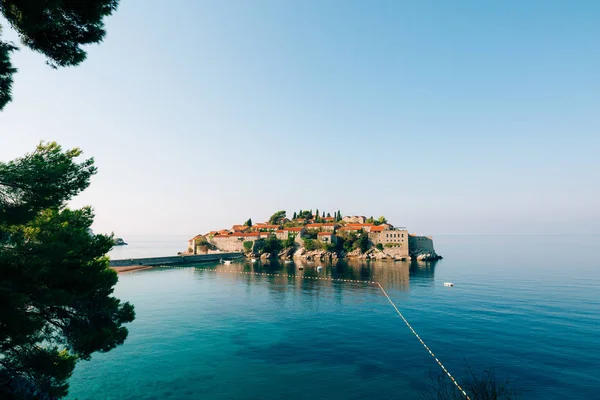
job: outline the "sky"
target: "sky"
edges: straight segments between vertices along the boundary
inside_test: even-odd
[[[102,44],[87,47],[88,59],[78,67],[55,70],[48,67],[43,56],[23,47],[12,59],[18,70],[13,88],[14,100],[0,114],[0,160],[7,161],[32,151],[40,140],[56,141],[65,148],[80,147],[86,157],[93,157],[99,170],[88,189],[71,202],[72,207],[92,205],[96,214],[93,231],[126,235],[194,234],[229,227],[250,217],[256,222],[266,220],[276,210],[318,209],[347,215],[386,216],[391,223],[421,234],[600,234],[600,1],[530,1],[326,1],[234,0],[190,1],[125,0],[106,22],[107,36]],[[19,39],[5,26],[4,39]]]

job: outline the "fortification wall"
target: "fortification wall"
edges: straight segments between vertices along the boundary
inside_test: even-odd
[[[254,242],[258,238],[250,236],[251,237],[232,237],[214,238],[212,242],[219,249],[223,251],[230,252],[242,252],[244,249],[242,244],[246,241],[250,241]]]
[[[434,248],[433,241],[431,237],[425,236],[409,235],[409,249],[410,253],[415,253],[434,252]]]

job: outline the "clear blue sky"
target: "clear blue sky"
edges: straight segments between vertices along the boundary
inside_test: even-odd
[[[79,67],[53,71],[45,65],[43,57],[24,48],[13,57],[19,70],[14,87],[14,100],[0,115],[0,159],[7,160],[32,150],[39,140],[55,140],[66,147],[78,146],[95,159],[100,170],[89,189],[72,203],[77,206],[90,203],[96,210],[95,231],[128,234],[194,234],[239,223],[251,216],[256,221],[265,220],[274,210],[316,209],[386,217],[416,233],[557,234],[600,233],[600,1],[374,1],[160,1],[125,0],[107,23],[108,34],[103,44],[89,47],[88,60]]]

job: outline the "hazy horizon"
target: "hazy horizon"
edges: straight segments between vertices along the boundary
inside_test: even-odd
[[[550,1],[483,3],[402,2],[312,1],[293,3],[266,0],[255,3],[204,1],[162,2],[122,1],[116,13],[106,21],[107,35],[102,45],[88,47],[88,58],[80,67],[52,70],[41,55],[24,48],[14,54],[13,63],[18,70],[13,88],[13,100],[0,115],[0,161],[7,161],[32,151],[40,140],[56,141],[65,148],[82,147],[85,157],[94,157],[99,171],[88,190],[73,201],[72,206],[92,205],[97,213],[93,231],[129,235],[192,235],[241,223],[251,217],[255,222],[266,220],[274,211],[310,209],[347,215],[386,216],[391,223],[427,235],[464,234],[600,234],[600,157],[600,101],[599,3],[591,1],[572,3]],[[2,38],[18,41],[6,23]]]

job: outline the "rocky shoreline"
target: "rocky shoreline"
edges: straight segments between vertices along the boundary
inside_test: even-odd
[[[292,247],[288,247],[277,253],[247,253],[245,257],[264,260],[277,258],[287,260],[297,259],[308,261],[336,261],[341,259],[348,260],[377,260],[400,261],[409,261],[413,260],[422,261],[435,261],[444,258],[433,251],[419,251],[411,253],[410,256],[405,256],[395,255],[392,250],[382,250],[375,248],[371,248],[364,252],[359,249],[356,249],[350,252],[340,251],[342,252],[323,250],[307,250],[303,247],[296,248]]]

